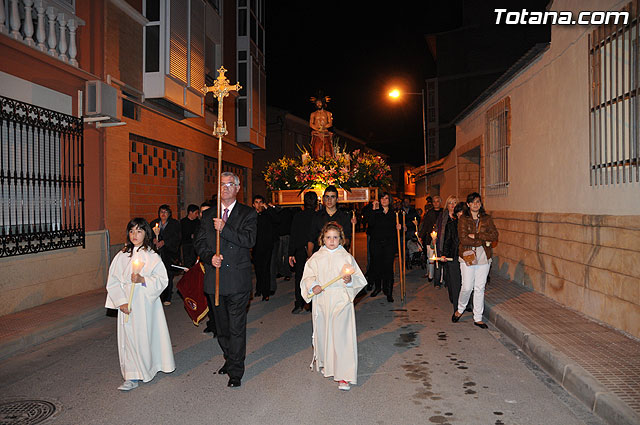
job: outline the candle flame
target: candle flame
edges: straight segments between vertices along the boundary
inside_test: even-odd
[[[437,233],[436,231],[432,231],[430,235],[433,238],[431,239],[435,239],[437,237]]]
[[[344,276],[351,275],[356,272],[355,271],[354,267],[351,266],[347,264],[345,264],[342,268],[341,275]]]

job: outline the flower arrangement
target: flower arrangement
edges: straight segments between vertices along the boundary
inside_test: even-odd
[[[297,182],[297,168],[301,165],[301,161],[299,159],[289,158],[285,156],[267,165],[267,169],[263,173],[267,187],[271,190],[288,189],[301,189],[303,186]]]
[[[324,188],[329,185],[333,185],[348,190],[353,187],[389,187],[392,182],[390,167],[386,164],[382,158],[357,150],[349,154],[340,148],[336,153],[336,158],[325,157],[321,158],[311,158],[303,152],[304,160],[285,157],[267,165],[267,169],[263,173],[269,191],[291,189],[297,189]]]

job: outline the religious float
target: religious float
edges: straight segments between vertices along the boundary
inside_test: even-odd
[[[391,169],[381,157],[359,150],[348,153],[345,148],[340,146],[339,140],[334,140],[332,132],[328,130],[332,125],[332,114],[325,109],[329,97],[311,98],[317,109],[311,114],[310,121],[311,133],[310,152],[305,148],[299,147],[301,154],[300,158],[283,157],[269,164],[263,174],[267,187],[272,195],[272,203],[279,205],[302,205],[305,192],[314,191],[320,200],[326,186],[333,185],[338,188],[338,202],[365,203],[377,198],[379,188],[387,188],[392,184]]]

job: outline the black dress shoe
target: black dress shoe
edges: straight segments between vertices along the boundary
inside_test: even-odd
[[[208,327],[205,327],[204,331],[203,329],[203,333],[214,333],[214,330]]]
[[[236,378],[230,378],[227,385],[229,387],[240,387],[241,385],[241,380]]]
[[[392,303],[393,301],[394,303],[394,298],[390,295],[387,295],[387,301]]]
[[[262,301],[269,301],[269,296],[263,296],[262,299]]]
[[[479,327],[483,329],[487,329],[488,327],[488,325],[482,322],[474,322],[474,325]]]
[[[371,293],[371,297],[374,297],[378,295],[381,291],[380,289],[376,289]]]
[[[303,308],[297,306],[290,312],[293,314],[298,314],[302,313],[303,309]]]
[[[225,365],[219,369],[217,373],[221,375],[225,375],[228,374],[227,366]]]
[[[457,323],[459,321],[462,316],[462,315],[457,316],[455,311],[454,313],[451,318],[451,319],[453,323]]]

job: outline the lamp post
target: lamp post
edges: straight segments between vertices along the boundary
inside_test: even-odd
[[[424,88],[419,93],[405,92],[401,93],[398,89],[394,89],[389,92],[389,96],[396,99],[403,95],[414,95],[421,96],[422,112],[423,139],[424,159],[425,185],[425,196],[428,196],[427,177],[427,146],[426,129],[425,106],[425,101]]]

